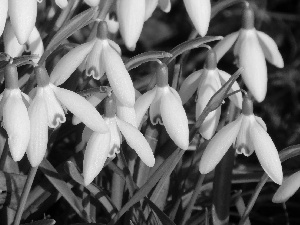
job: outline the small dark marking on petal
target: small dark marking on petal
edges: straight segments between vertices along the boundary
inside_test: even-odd
[[[56,115],[55,113],[55,115],[52,122],[52,126],[56,128],[60,123],[64,123],[65,121],[65,117],[64,119],[63,115],[57,113]]]
[[[163,125],[163,121],[161,116],[159,113],[157,116],[156,114],[153,118],[153,123],[154,125],[158,124]]]
[[[100,75],[98,69],[97,71],[96,67],[92,66],[93,67],[89,67],[86,71],[86,75],[88,76],[92,76],[93,78],[98,80],[99,78],[100,80]]]
[[[113,156],[113,159],[116,155],[116,154],[120,153],[120,149],[119,148],[115,143],[109,152],[107,157],[112,158]]]

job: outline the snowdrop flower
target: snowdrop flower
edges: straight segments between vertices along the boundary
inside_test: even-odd
[[[246,96],[243,101],[242,113],[238,118],[221,129],[211,140],[207,146],[200,161],[199,169],[201,174],[206,174],[212,171],[222,158],[233,143],[234,144],[238,154],[243,154],[247,156],[251,155],[255,151],[259,161],[264,170],[273,181],[278,184],[282,183],[283,176],[281,163],[279,157],[278,152],[271,138],[266,131],[266,126],[261,118],[254,116],[253,111],[253,102]]]
[[[282,185],[280,186],[274,195],[272,199],[272,202],[277,203],[282,203],[287,201],[290,197],[294,195],[297,190],[299,189],[300,185],[300,171],[298,171],[283,181]]]
[[[196,29],[201,36],[205,36],[208,30],[211,14],[211,5],[210,0],[184,0],[184,3],[189,16]]]
[[[118,20],[120,24],[120,32],[127,48],[133,51],[140,36],[143,27],[144,21],[148,19],[152,14],[158,4],[162,10],[166,12],[170,11],[171,5],[170,0],[117,0],[117,12]]]
[[[11,21],[7,21],[5,28],[3,37],[4,41],[4,45],[5,53],[6,53],[12,57],[16,57],[21,56],[24,51],[31,52],[31,54],[35,54],[39,56],[38,58],[34,59],[33,58],[33,62],[38,63],[39,60],[44,51],[44,48],[42,40],[38,30],[34,27],[28,39],[24,45],[20,45],[14,33],[14,31],[10,22]]]
[[[52,73],[53,81],[55,85],[59,85],[67,79],[84,60],[86,64],[86,72],[87,76],[92,76],[96,79],[100,79],[106,71],[106,73],[109,83],[119,101],[126,106],[133,107],[135,100],[135,93],[132,80],[119,54],[120,50],[119,46],[114,42],[108,39],[107,38],[107,25],[105,21],[100,21],[99,23],[97,37],[93,40],[77,47],[72,50],[61,59],[53,70]]]
[[[138,155],[145,164],[150,167],[154,166],[155,160],[153,153],[148,143],[142,134],[137,128],[126,122],[120,119],[116,115],[116,104],[113,98],[110,96],[106,99],[105,112],[105,116],[104,120],[109,128],[109,133],[104,133],[94,132],[91,136],[88,142],[84,156],[83,168],[84,184],[89,185],[102,169],[107,158],[108,157],[112,158],[119,152],[121,141],[121,134],[123,135],[127,143],[131,148],[135,150]]]
[[[26,94],[22,93],[18,86],[18,75],[16,66],[12,64],[8,64],[5,68],[5,89],[0,104],[0,108],[1,118],[3,115],[3,126],[7,132],[8,138],[8,143],[13,160],[17,161],[21,160],[25,153],[29,142],[30,136],[30,123],[27,109],[26,105],[29,105],[29,98]]]
[[[156,7],[159,6],[161,10],[167,13],[171,10],[171,4],[170,0],[145,0],[145,21],[149,19],[152,15]]]
[[[106,124],[101,116],[95,108],[81,96],[71,91],[55,86],[52,82],[53,77],[49,77],[45,68],[38,66],[34,68],[36,76],[37,84],[36,93],[28,110],[29,112],[31,132],[27,155],[30,162],[33,167],[38,166],[42,160],[46,152],[48,139],[48,126],[51,128],[55,128],[66,121],[65,114],[62,105],[69,110],[91,129],[100,133],[104,133],[108,131]]]
[[[135,106],[134,106],[136,113],[137,126],[139,126],[141,122],[144,115],[150,106],[149,114],[151,123],[155,125],[158,123],[165,126],[167,132],[176,145],[182,149],[187,150],[189,143],[189,137],[188,120],[179,95],[176,90],[168,85],[168,70],[166,64],[161,64],[157,72],[157,85],[151,90],[147,92],[137,99]]]
[[[196,109],[196,121],[203,111],[212,96],[220,89],[222,84],[226,83],[230,77],[230,75],[224,71],[218,69],[217,64],[215,52],[209,49],[205,64],[204,69],[195,72],[188,76],[182,84],[179,93],[184,104],[190,99],[196,90],[198,90],[197,94]],[[209,113],[200,128],[200,132],[202,136],[206,139],[211,139],[216,130],[219,120],[221,112],[221,106],[219,108]],[[229,97],[237,107],[242,108],[242,96],[240,92],[239,92]],[[240,90],[239,85],[235,81],[230,92]]]
[[[234,49],[234,55],[237,57],[238,65],[244,68],[242,73],[242,77],[248,89],[254,97],[256,101],[261,102],[264,100],[267,90],[267,68],[265,58],[276,67],[283,68],[284,64],[282,57],[275,42],[271,37],[264,33],[256,30],[254,27],[254,15],[253,11],[250,7],[246,7],[243,14],[243,27],[238,31],[227,36],[214,47],[218,60],[230,49],[233,44],[235,44]]]
[[[23,45],[28,39],[35,25],[37,13],[37,0],[0,0],[0,35],[2,35],[3,29],[5,25],[7,14],[9,15],[12,25],[15,34],[20,45]]]
[[[55,0],[55,2],[60,8],[65,9],[63,8],[67,7],[68,3],[68,0]],[[92,7],[98,6],[100,2],[100,0],[84,0],[85,3]]]

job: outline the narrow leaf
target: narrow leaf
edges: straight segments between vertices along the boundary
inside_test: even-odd
[[[44,220],[41,220],[30,223],[20,224],[23,225],[53,225],[57,222],[53,219],[48,219]]]

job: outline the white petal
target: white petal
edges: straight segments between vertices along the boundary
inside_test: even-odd
[[[38,62],[40,58],[44,52],[44,47],[43,42],[40,35],[39,31],[34,27],[28,39],[27,44],[29,45],[29,49],[31,52],[31,54],[35,54],[39,56],[37,59],[33,59],[33,62],[38,63]]]
[[[91,135],[95,132],[93,131],[89,128],[86,126],[85,126],[82,133],[82,137],[81,141],[84,143],[84,147],[85,145],[89,140],[91,137]]]
[[[250,136],[257,156],[261,165],[265,171],[274,182],[280,185],[282,183],[283,177],[281,162],[279,158],[278,152],[271,138],[265,130],[254,120],[250,126]]]
[[[116,118],[117,117],[112,117],[114,118],[105,118],[105,122],[106,122],[109,128],[111,141],[110,142],[110,149],[108,153],[108,157],[110,158],[114,158],[120,151],[120,146],[122,138],[119,130],[117,125]]]
[[[104,67],[102,57],[102,42],[101,40],[97,40],[94,45],[94,46],[91,51],[88,55],[87,57],[85,71],[86,69],[86,74],[87,76],[91,76],[95,79],[98,80],[103,76],[105,68],[104,70]]]
[[[133,85],[133,83],[129,74],[125,67],[125,66],[121,58],[115,50],[111,48],[109,44],[107,42],[103,44],[103,57],[105,68],[106,73],[110,84],[113,90],[115,95],[122,104],[129,107],[133,107],[135,102],[135,93]]]
[[[44,157],[47,149],[48,136],[47,111],[45,101],[43,95],[43,88],[38,88],[36,96],[33,100],[28,110],[30,121],[30,139],[27,151],[27,156],[30,163],[32,167],[36,167],[40,164]]]
[[[220,107],[215,110],[209,113],[203,122],[199,130],[200,133],[202,137],[206,139],[206,140],[210,140],[212,138],[216,131],[217,127],[219,123],[221,112],[221,107]]]
[[[86,100],[90,103],[91,103],[92,106],[96,107],[107,95],[107,93],[97,92],[95,92],[90,95],[91,96],[86,97]],[[82,122],[81,121],[78,117],[77,117],[74,115],[72,121],[73,124],[76,125]]]
[[[137,128],[136,114],[135,111],[134,107],[129,107],[125,106],[116,99],[117,114],[118,118],[119,118],[124,121],[128,123]]]
[[[170,12],[171,8],[171,1],[169,0],[159,0],[158,4],[161,10],[167,13]]]
[[[203,70],[198,70],[200,71],[196,71],[189,75],[183,82],[180,88],[179,93],[180,96],[182,100],[182,103],[185,104],[193,95],[197,89],[199,84],[201,74],[203,73]]]
[[[241,109],[242,109],[242,100],[243,102],[242,94],[243,93],[239,92],[235,94],[230,96],[229,98],[235,105],[237,107]],[[220,77],[221,84],[223,85],[229,80],[231,76],[227,73],[225,71],[219,70],[218,70]],[[237,82],[235,81],[231,87],[231,88],[228,93],[229,94],[235,91],[240,90],[240,88]]]
[[[156,86],[155,98],[153,100],[150,106],[149,112],[150,120],[153,125],[159,124],[163,125],[163,122],[161,116],[161,107],[160,109],[161,103],[161,99],[163,95],[170,92],[170,88],[168,84],[167,86],[163,87],[158,87]]]
[[[189,145],[189,134],[188,121],[186,113],[180,101],[170,92],[165,94],[161,97],[161,101],[160,110],[164,126],[165,126],[166,130],[170,137],[174,142],[177,146],[186,151]]]
[[[51,128],[55,128],[59,126],[60,124],[65,122],[66,121],[65,114],[61,105],[57,99],[51,87],[50,86],[46,86],[45,88],[44,86],[44,97],[46,105],[47,110],[48,122],[48,126]]]
[[[148,143],[140,131],[128,123],[125,122],[120,120],[121,119],[116,118],[117,124],[121,132],[124,136],[127,143],[131,148],[135,150],[137,154],[146,165],[150,167],[153,167],[155,163],[155,159],[152,151]]]
[[[196,29],[201,36],[205,36],[208,30],[210,20],[211,12],[211,5],[210,0],[200,0],[202,1],[196,0],[184,0],[184,3],[187,11]]]
[[[232,33],[226,36],[222,40],[218,42],[213,49],[215,51],[217,59],[217,61],[219,61],[233,45],[236,41],[239,35],[239,31]]]
[[[89,185],[93,180],[100,172],[102,169],[107,158],[107,155],[109,151],[110,139],[110,133],[102,133],[94,132],[91,137],[87,145],[87,147],[84,155],[83,168],[83,172],[84,182],[85,186]]]
[[[287,201],[290,197],[294,195],[295,192],[299,189],[300,185],[300,171],[297,172],[293,174],[283,181],[282,185],[280,186],[274,195],[272,199],[272,202],[277,203],[282,203]]]
[[[24,45],[20,45],[19,43],[9,20],[6,23],[3,35],[5,53],[9,54],[12,57],[16,57],[21,56],[24,51],[25,47]]]
[[[55,2],[59,7],[63,9],[63,8],[67,7],[68,3],[68,1],[66,0],[55,0]]]
[[[5,26],[7,16],[8,8],[8,0],[0,0],[0,35],[1,37]]]
[[[204,152],[200,161],[199,168],[201,174],[206,174],[212,171],[220,161],[225,154],[228,150],[236,138],[238,134],[242,120],[242,119],[241,115],[238,119],[228,124],[219,131],[211,140],[207,146]]]
[[[256,121],[260,124],[265,131],[267,131],[267,127],[265,123],[262,119],[261,117],[255,116]]]
[[[266,58],[269,62],[277,67],[282,68],[284,67],[284,64],[283,59],[274,40],[271,37],[264,33],[259,31],[257,31],[258,39],[261,46],[263,50],[264,54]]]
[[[262,102],[266,96],[267,88],[267,69],[264,55],[258,40],[255,29],[249,30],[244,30],[244,28],[241,32],[241,44],[240,48],[238,52],[239,60],[239,65],[245,69],[242,72],[242,77],[247,87],[254,97],[258,102]]]
[[[109,39],[107,40],[110,46],[111,46],[120,56],[122,52],[120,46],[115,42]]]
[[[155,97],[156,93],[156,87],[151,90],[145,93],[140,97],[137,100],[134,106],[136,114],[136,116],[137,126],[139,127],[142,120],[144,116],[151,104]]]
[[[106,18],[105,19],[106,23],[107,22],[109,32],[113,34],[116,34],[119,30],[119,22],[117,20],[116,16],[111,16],[111,14],[107,14]],[[110,39],[109,41],[111,41]]]
[[[94,41],[92,41],[81,45],[73,49],[68,53],[61,59],[59,61],[54,68],[50,76],[50,82],[57,86],[58,86],[65,82],[71,75],[76,69],[84,60],[93,47],[94,45]]]
[[[28,39],[32,31],[36,21],[37,11],[37,0],[9,0],[8,3],[8,11],[14,31],[17,38],[20,44],[25,44],[25,43]]]
[[[145,0],[123,0],[121,1],[117,1],[117,8],[118,20],[120,24],[120,31],[125,43],[126,47],[131,50],[134,50],[135,48],[143,27],[145,15]]]
[[[242,120],[241,126],[235,143],[236,152],[239,154],[243,154],[248,157],[249,156],[253,153],[255,149],[254,148],[250,135],[250,124],[252,119],[253,121],[253,115],[248,116],[242,115],[243,119]]]
[[[92,7],[98,6],[100,2],[100,0],[84,0],[86,3],[87,4]]]
[[[145,19],[144,19],[145,21],[149,19],[152,15],[152,14],[156,8],[158,4],[158,0],[145,0]]]
[[[27,109],[22,99],[21,92],[19,89],[8,90],[9,94],[6,100],[3,107],[3,123],[5,128],[8,135],[8,142],[12,157],[15,162],[21,160],[26,151],[29,142],[30,136],[30,123],[28,114]]]
[[[104,133],[108,131],[106,124],[101,116],[95,107],[94,107],[85,99],[79,95],[71,91],[61,88],[52,86],[53,91],[54,90],[55,94],[61,103],[69,110],[75,115],[87,126],[94,131]]]

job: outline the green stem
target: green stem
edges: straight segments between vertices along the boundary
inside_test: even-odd
[[[184,225],[189,218],[190,218],[192,210],[194,206],[198,196],[200,194],[202,185],[204,180],[205,176],[204,174],[200,174],[200,175],[197,182],[195,189],[193,193],[190,201],[184,214],[182,221],[181,220],[180,225]]]
[[[19,225],[21,220],[24,209],[27,199],[29,193],[35,176],[37,171],[38,167],[32,167],[30,170],[29,174],[26,181],[25,186],[22,193],[20,203],[17,210],[14,221],[13,225]]]
[[[7,139],[3,149],[0,160],[0,171],[3,171],[4,169],[5,164],[8,154],[9,150],[8,141]]]

